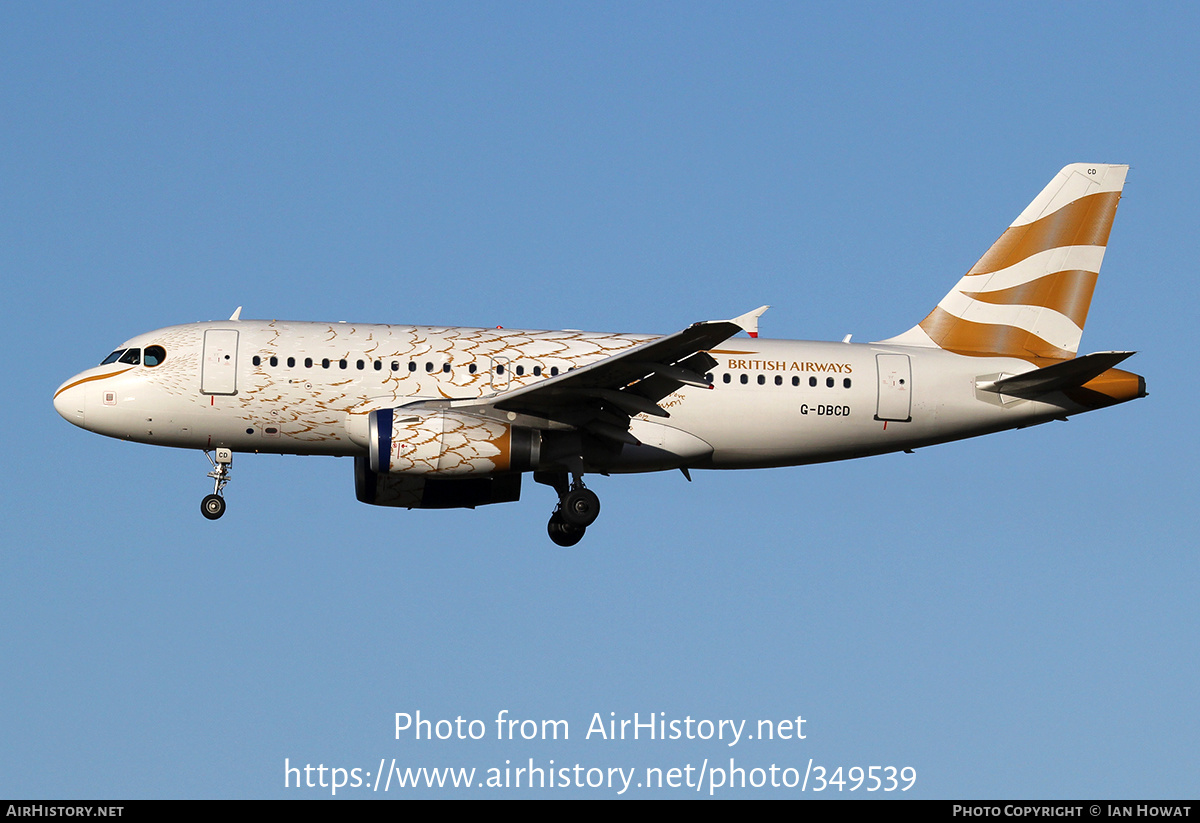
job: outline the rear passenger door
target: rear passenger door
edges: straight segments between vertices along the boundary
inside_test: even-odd
[[[878,385],[878,397],[875,420],[907,422],[911,420],[911,370],[909,356],[896,354],[877,354]]]

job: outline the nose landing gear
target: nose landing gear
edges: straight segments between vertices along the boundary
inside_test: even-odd
[[[208,519],[213,520],[219,519],[224,513],[226,509],[226,503],[222,497],[215,494],[209,494],[203,498],[201,505],[202,514]]]
[[[214,469],[207,476],[214,479],[214,492],[204,497],[201,503],[201,511],[204,517],[210,520],[217,520],[226,512],[226,503],[222,495],[223,488],[231,480],[232,451],[227,448],[217,448],[215,457],[206,449],[205,454]]]

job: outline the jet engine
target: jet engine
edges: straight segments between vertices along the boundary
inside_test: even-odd
[[[520,472],[537,467],[541,443],[540,432],[481,417],[451,412],[418,412],[400,409],[376,409],[369,414],[369,469],[377,474],[434,475],[441,477],[483,476],[495,473]]]

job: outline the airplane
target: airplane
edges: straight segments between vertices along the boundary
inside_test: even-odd
[[[204,451],[212,467],[213,492],[202,499],[202,515],[212,520],[222,517],[234,452],[353,456],[357,500],[373,505],[408,508],[469,508],[518,500],[525,472],[559,497],[546,528],[554,544],[573,547],[599,515],[600,498],[583,483],[585,475],[678,470],[743,469],[801,465],[889,453],[1038,424],[1147,396],[1145,378],[1114,367],[1135,352],[1109,351],[1076,355],[1128,166],[1076,163],[1063,168],[926,317],[903,334],[873,343],[829,342],[759,339],[758,322],[767,305],[730,320],[699,322],[670,335],[241,320],[239,307],[228,320],[173,326],[136,336],[58,388],[52,401],[61,416],[81,428],[120,439]]]

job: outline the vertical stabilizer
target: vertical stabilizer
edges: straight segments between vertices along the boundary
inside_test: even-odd
[[[1030,360],[1074,358],[1078,347],[1128,167],[1124,165],[1073,164],[1063,168],[982,257],[921,323],[903,334],[882,342],[907,345],[934,346],[969,356],[1012,356]]]

